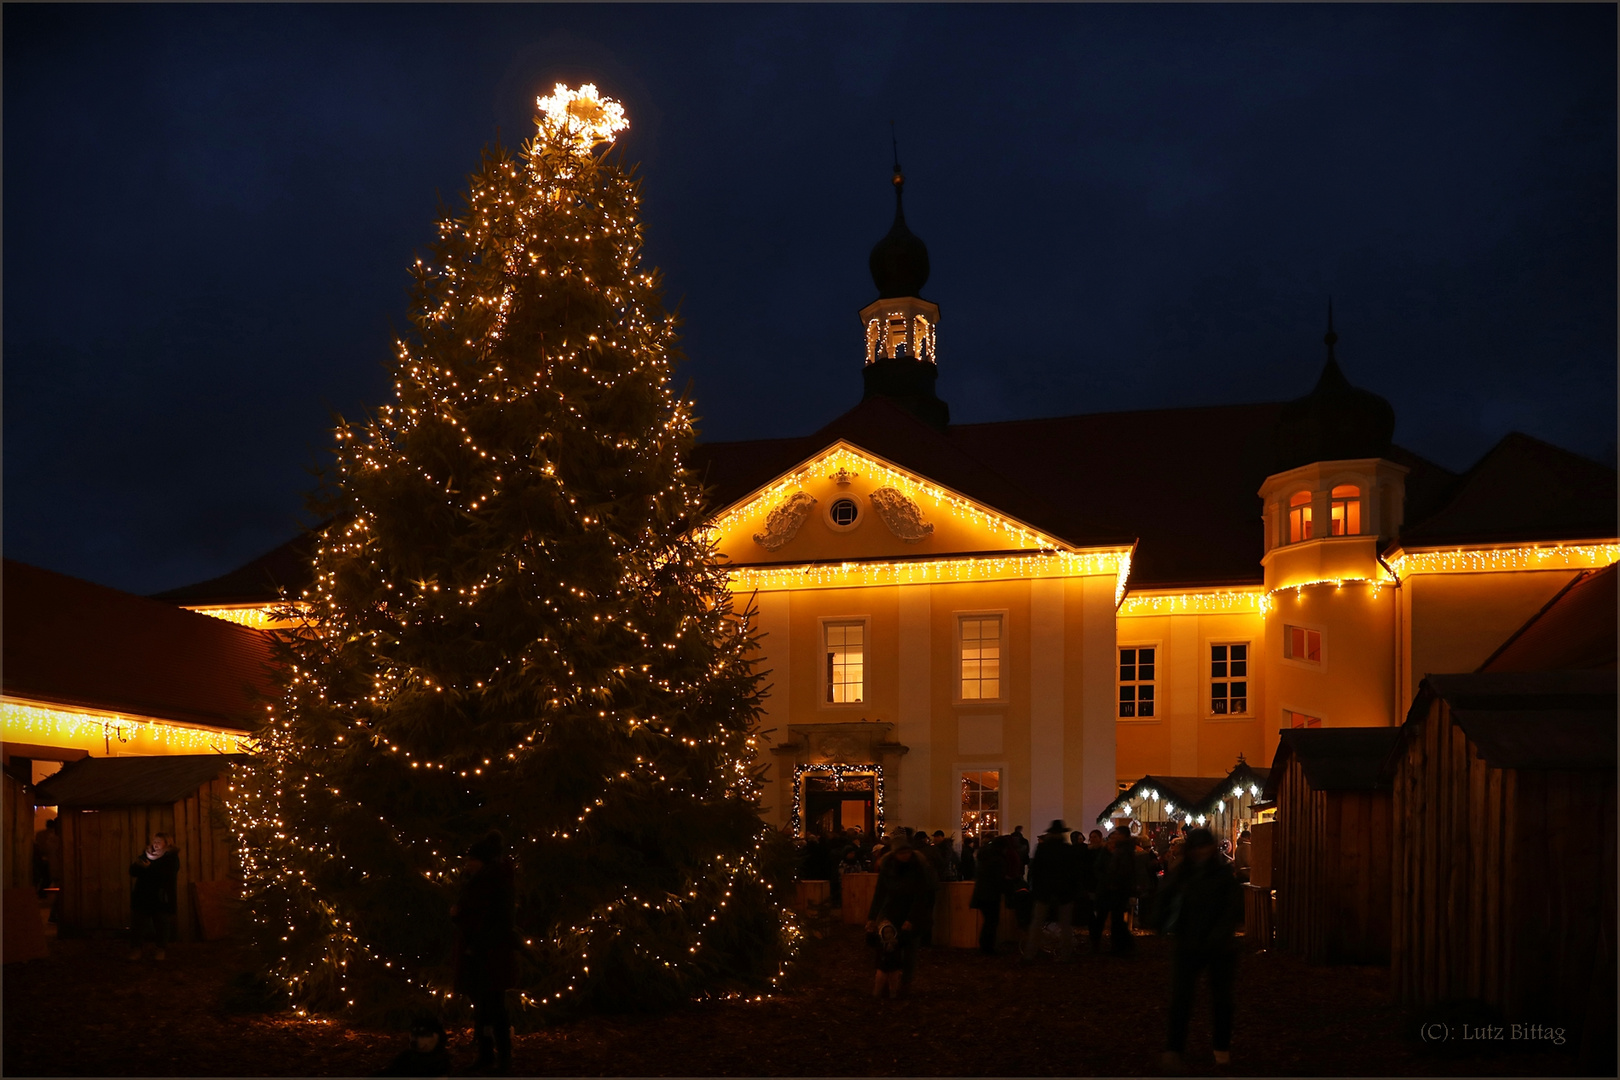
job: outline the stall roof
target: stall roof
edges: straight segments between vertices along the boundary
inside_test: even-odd
[[[1149,789],[1155,790],[1178,806],[1195,809],[1218,789],[1224,789],[1227,777],[1186,777],[1158,776],[1149,774],[1140,779],[1111,803],[1098,815],[1097,822],[1106,822],[1114,810],[1125,803],[1136,791]]]
[[[1300,728],[1281,731],[1278,750],[1265,788],[1265,798],[1275,800],[1277,785],[1284,774],[1286,757],[1290,754],[1300,762],[1312,790],[1369,790],[1379,787],[1384,781],[1388,756],[1400,737],[1401,729],[1393,727],[1363,727],[1359,728]]]
[[[1617,748],[1617,700],[1614,673],[1602,670],[1540,672],[1487,672],[1458,675],[1432,675],[1425,679],[1402,731],[1411,731],[1428,716],[1430,704],[1438,697],[1448,705],[1454,720],[1488,763],[1499,768],[1564,770],[1615,769]]]
[[[37,804],[65,809],[97,807],[170,804],[186,798],[203,785],[224,775],[231,762],[248,760],[246,755],[211,754],[126,757],[88,757],[69,764],[37,786],[34,797]]]
[[[4,644],[0,688],[7,696],[65,706],[243,730],[253,723],[256,699],[272,694],[270,638],[261,632],[5,558],[3,566]]]

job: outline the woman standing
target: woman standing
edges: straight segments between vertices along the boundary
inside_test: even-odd
[[[169,834],[160,832],[153,835],[149,846],[129,868],[132,881],[131,898],[133,950],[128,958],[134,962],[142,959],[144,951],[143,941],[146,929],[150,925],[155,947],[154,959],[165,960],[165,943],[168,918],[176,911],[176,885],[180,862],[178,851]]]
[[[478,1055],[474,1068],[484,1070],[493,1067],[502,1074],[510,1070],[511,1030],[505,994],[515,983],[515,869],[512,860],[505,855],[502,834],[492,831],[469,848],[460,895],[450,914],[457,928],[455,992],[467,995],[472,1005]]]

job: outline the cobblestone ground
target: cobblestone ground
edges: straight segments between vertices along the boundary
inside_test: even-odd
[[[1019,964],[1012,954],[986,958],[971,950],[924,949],[912,997],[895,1002],[870,999],[872,965],[860,928],[815,919],[802,962],[786,992],[766,1001],[707,1004],[655,1017],[594,1017],[516,1038],[514,1072],[521,1075],[930,1076],[1154,1075],[1160,1071],[1168,979],[1168,942],[1143,936],[1129,959],[1078,951],[1076,962]],[[175,945],[164,962],[130,962],[118,941],[61,941],[49,959],[5,965],[3,1075],[136,1076],[354,1076],[375,1073],[403,1043],[402,1035],[227,1010],[229,981],[250,959],[242,946],[225,943]],[[1418,1036],[1423,1022],[1448,1018],[1407,1015],[1392,1005],[1381,968],[1309,968],[1289,956],[1246,954],[1239,967],[1237,1028],[1230,1074],[1288,1076],[1555,1076],[1581,1073],[1575,1046],[1505,1042],[1427,1045]],[[1199,998],[1186,1060],[1192,1074],[1212,1073],[1207,998]],[[459,1067],[470,1066],[473,1054],[465,1031],[451,1046]]]

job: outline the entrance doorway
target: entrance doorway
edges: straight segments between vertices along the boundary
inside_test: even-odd
[[[994,839],[1000,832],[1000,803],[1001,771],[997,770],[965,771],[961,773],[960,829],[963,836],[972,836],[982,840]]]
[[[802,766],[798,768],[794,835],[806,835],[813,831],[825,836],[839,829],[858,829],[870,835],[876,834],[881,827],[881,773],[875,766]]]

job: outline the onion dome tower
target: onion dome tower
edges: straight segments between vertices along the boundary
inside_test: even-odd
[[[1312,392],[1283,406],[1273,432],[1273,472],[1281,472],[1314,462],[1385,457],[1391,445],[1395,424],[1394,410],[1385,398],[1352,385],[1342,372],[1333,351],[1338,338],[1333,329],[1331,300],[1325,336],[1326,363]]]
[[[892,181],[896,198],[895,217],[890,231],[872,249],[868,265],[880,297],[859,312],[865,331],[864,398],[887,397],[928,423],[943,430],[949,423],[949,406],[937,397],[936,330],[939,319],[938,306],[918,296],[930,273],[926,244],[908,229],[903,212],[904,176],[896,159]]]

